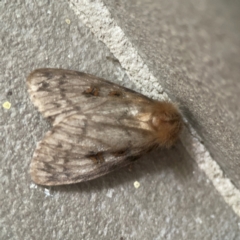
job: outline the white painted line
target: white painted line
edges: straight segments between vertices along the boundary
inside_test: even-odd
[[[167,95],[163,90],[157,79],[152,74],[147,66],[143,61],[134,47],[125,35],[121,28],[117,24],[111,16],[110,12],[100,0],[90,1],[92,0],[69,0],[69,4],[76,14],[90,29],[98,39],[105,43],[105,44],[119,61],[131,80],[135,83],[139,92],[149,97],[157,99],[168,99]],[[213,160],[204,145],[199,141],[197,136],[193,129],[190,126],[190,132],[185,128],[181,139],[183,144],[191,156],[197,163],[199,167],[208,177],[210,179],[217,190],[224,199],[232,208],[236,214],[240,216],[240,192],[223,173],[216,161]]]
[[[181,140],[184,146],[189,153],[192,158],[196,161],[199,167],[207,176],[210,179],[217,190],[224,199],[227,204],[229,204],[237,215],[240,216],[240,192],[233,184],[224,174],[217,162],[213,160],[209,153],[203,144],[199,140],[194,129],[189,126],[189,130],[185,128],[181,137]]]
[[[70,0],[69,3],[71,7],[79,18],[86,24],[98,39],[105,43],[105,44],[119,61],[131,80],[136,84],[138,91],[152,98],[159,99],[168,99],[167,94],[163,90],[157,79],[152,75],[147,66],[143,61],[136,50],[133,46],[131,42],[127,39],[123,31],[115,22],[112,18],[108,10],[101,1],[77,0]]]

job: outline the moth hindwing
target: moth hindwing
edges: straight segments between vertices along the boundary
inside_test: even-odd
[[[47,132],[41,142],[39,142],[33,156],[30,167],[30,171],[32,179],[35,183],[42,185],[59,185],[75,183],[90,180],[96,178],[121,167],[125,166],[135,160],[141,155],[156,146],[169,147],[175,142],[179,135],[182,125],[182,118],[176,106],[169,102],[161,102],[150,99],[140,94],[97,77],[81,72],[59,69],[37,69],[31,73],[27,79],[28,90],[32,101],[45,118],[49,120],[53,126],[51,130]]]

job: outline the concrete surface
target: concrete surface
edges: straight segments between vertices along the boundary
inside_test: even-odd
[[[198,168],[195,162],[188,154],[180,142],[173,149],[156,151],[140,159],[131,169],[125,168],[93,181],[69,186],[47,188],[39,187],[32,183],[28,173],[30,160],[37,142],[44,134],[49,127],[47,123],[35,109],[30,101],[26,90],[25,79],[29,72],[38,67],[59,67],[88,72],[135,89],[122,68],[103,43],[99,42],[87,28],[82,24],[69,7],[66,1],[37,1],[25,0],[13,2],[1,0],[0,5],[0,14],[2,18],[0,34],[1,59],[0,64],[0,96],[1,104],[8,101],[13,105],[8,110],[1,107],[0,131],[0,157],[1,161],[0,180],[1,207],[0,212],[0,239],[180,239],[224,239],[231,240],[240,239],[240,220],[226,204],[206,177]],[[141,184],[137,190],[133,184],[136,180]]]

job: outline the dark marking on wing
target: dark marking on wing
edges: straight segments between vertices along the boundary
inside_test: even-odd
[[[87,89],[83,92],[84,95],[88,97],[95,96],[99,96],[99,88],[95,87],[91,87]]]
[[[139,159],[140,156],[129,156],[125,159],[130,162],[134,162],[138,159]]]
[[[113,91],[109,92],[108,96],[121,97],[122,96],[122,92],[118,91],[114,90],[116,91]]]
[[[114,156],[117,157],[125,155],[126,155],[131,151],[128,149],[124,149],[113,153]]]
[[[42,88],[48,88],[49,86],[49,82],[48,84],[45,80],[42,84]]]
[[[86,157],[91,159],[96,164],[100,164],[105,162],[103,155],[100,151],[99,153],[86,156]]]

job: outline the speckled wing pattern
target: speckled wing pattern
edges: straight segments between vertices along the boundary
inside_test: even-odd
[[[154,147],[154,141],[153,136],[146,121],[141,121],[144,111],[154,101],[130,90],[107,81],[88,74],[74,71],[58,69],[37,69],[30,74],[27,80],[28,88],[31,99],[40,112],[52,123],[52,128],[38,144],[33,156],[30,167],[31,176],[34,182],[41,185],[59,185],[75,183],[90,180],[103,175],[115,169],[126,165],[130,163],[143,153]]]

